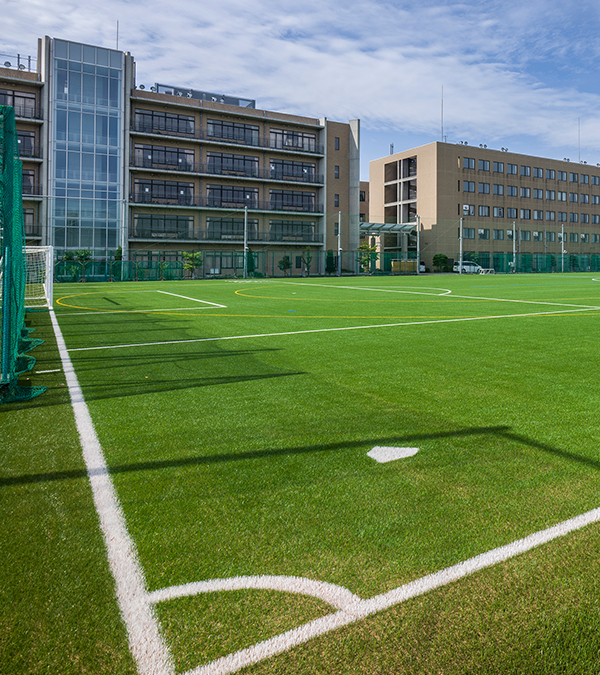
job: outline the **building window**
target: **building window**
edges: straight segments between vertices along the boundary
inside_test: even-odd
[[[463,192],[475,192],[475,182],[473,181],[463,181]]]
[[[514,234],[515,234],[513,230],[506,230],[507,238],[508,241],[513,241],[514,239]]]
[[[360,202],[365,202],[366,200],[366,191],[360,191],[359,198]]]
[[[569,182],[577,183],[578,181],[578,173],[569,172]]]
[[[572,243],[578,243],[578,233],[571,232],[569,235],[569,242]]]
[[[520,233],[520,240],[523,241],[530,241],[531,239],[531,232],[526,230],[521,230]]]
[[[313,163],[309,163],[287,160],[271,159],[269,163],[270,165],[270,178],[278,180],[291,180],[301,182],[312,182],[316,181],[316,165]],[[256,173],[252,175],[258,175],[258,163],[256,166]],[[210,163],[210,155],[213,153],[208,153]],[[247,160],[251,158],[244,158]]]
[[[515,208],[507,208],[507,218],[513,218],[513,219],[517,217],[517,209]]]
[[[22,117],[30,119],[36,118],[38,114],[36,107],[36,97],[34,93],[26,93],[12,90],[0,89],[0,105],[9,106],[14,107],[16,117]]]
[[[463,168],[466,169],[475,169],[475,158],[463,157]]]
[[[462,208],[462,215],[465,216],[474,216],[475,214],[475,205],[471,205],[465,204]]]
[[[155,111],[143,110],[139,109],[135,111],[134,122],[134,129],[138,131],[180,136],[194,136],[195,128],[195,121],[193,116],[189,116]],[[258,126],[256,130],[258,135]]]
[[[312,221],[299,221],[269,220],[269,241],[296,241],[311,242],[315,241],[316,224]]]
[[[493,216],[496,218],[503,218],[504,216],[504,208],[502,207],[494,207],[493,210]]]
[[[518,173],[518,166],[515,164],[508,163],[507,166],[507,174],[517,175]]]
[[[504,240],[504,230],[500,229],[494,229],[493,232],[493,239],[496,240]]]
[[[479,183],[478,186],[478,190],[479,194],[489,194],[490,192],[490,184],[488,183]]]
[[[533,219],[536,220],[542,221],[543,219],[543,211],[541,210],[534,210],[533,213]]]
[[[194,171],[194,150],[190,150],[179,148],[136,144],[134,147],[134,164],[136,167],[151,168],[158,168],[183,171]],[[259,158],[255,158],[257,167]]]
[[[578,214],[576,213],[571,212],[569,215],[569,222],[573,223],[577,223],[578,221]]]
[[[488,229],[478,229],[478,239],[483,240],[489,240],[490,238],[490,230]]]
[[[516,197],[518,195],[517,186],[509,186],[511,185],[507,186],[507,196],[512,196]]]
[[[335,179],[339,179],[340,175],[339,165],[335,165],[334,168],[334,177]]]
[[[463,228],[463,239],[475,239],[475,229],[473,228]]]
[[[556,215],[554,211],[546,211],[546,220],[549,221],[555,221],[556,217]]]
[[[583,184],[589,184],[589,175],[585,174],[581,174],[580,179],[580,183]]]
[[[504,163],[502,162],[493,162],[493,171],[496,173],[504,173]]]
[[[557,173],[558,181],[566,181],[567,179],[567,172],[565,171],[558,171]]]
[[[589,194],[580,193],[580,203],[589,203]]]
[[[533,198],[536,199],[543,199],[543,190],[539,189],[534,189],[533,192]]]
[[[592,176],[591,179],[591,183],[596,186],[600,185],[600,177],[598,176]]]
[[[543,178],[543,169],[534,167],[533,170],[533,177],[536,178]]]
[[[594,243],[600,243],[600,235],[598,234],[592,234],[591,237],[591,242]]]
[[[339,194],[335,193],[337,194],[334,194],[334,207],[339,207],[340,203]]]
[[[527,177],[531,175],[531,167],[523,165],[521,165],[521,169],[520,174],[521,176],[525,176]]]
[[[496,195],[504,195],[504,185],[497,184],[493,184],[493,194]]]
[[[480,205],[478,211],[479,216],[482,217],[489,217],[490,213],[490,207],[488,206],[484,206]]]
[[[591,220],[592,224],[600,224],[600,215],[592,215]]]
[[[339,137],[335,137],[334,144],[335,150],[338,151],[339,151],[340,147],[340,139]]]
[[[578,193],[569,193],[569,202],[573,203],[577,203],[578,201]]]
[[[590,223],[589,222],[589,214],[581,214],[581,218],[580,222],[586,224]]]
[[[194,184],[185,182],[167,181],[136,179],[134,182],[134,202],[139,203],[154,203],[180,205],[194,205]]]
[[[130,235],[133,238],[150,239],[150,238],[189,239],[198,237],[194,237],[194,220],[192,216],[180,216],[168,214],[153,215],[149,214],[134,214],[133,219],[133,229]],[[242,234],[243,232],[243,218],[242,220]]]
[[[258,208],[258,188],[251,188],[242,186],[224,185],[207,185],[207,206],[212,207],[242,208],[246,206],[250,208]]]
[[[478,168],[480,171],[484,171],[489,172],[490,168],[490,164],[489,160],[484,160],[480,159],[479,161],[478,159]]]
[[[520,219],[523,220],[530,220],[531,218],[531,210],[529,209],[520,209]]]
[[[554,180],[556,176],[556,174],[555,170],[550,169],[546,169],[546,179],[549,179]]]
[[[556,194],[554,190],[546,190],[546,200],[554,201],[556,196]]]
[[[543,241],[543,232],[541,231],[533,231],[533,241]]]
[[[546,232],[546,241],[549,242],[555,242],[556,240],[556,236],[555,232]]]
[[[557,217],[558,222],[567,222],[567,212],[558,212]]]
[[[562,191],[558,191],[557,193],[557,197],[558,201],[561,201],[566,202],[567,200],[567,193]]]
[[[600,205],[600,196],[596,195],[592,195],[591,202],[594,205]]]
[[[520,190],[520,197],[523,198],[530,198],[531,196],[531,189],[527,187],[521,187]]]
[[[316,152],[316,135],[312,133],[308,133],[289,130],[270,129],[270,147],[278,149],[295,149],[310,152]]]
[[[589,237],[590,235],[586,233],[581,233],[580,237],[581,243],[589,243]]]
[[[273,210],[287,210],[308,212],[312,212],[317,209],[316,200],[316,194],[313,192],[306,192],[286,190],[269,190],[270,201],[269,208]]]

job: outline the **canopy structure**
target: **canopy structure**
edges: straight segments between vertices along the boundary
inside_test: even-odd
[[[415,233],[417,229],[417,223],[374,223],[364,222],[360,224],[360,233],[368,235],[379,235],[387,233],[396,234],[406,234],[406,235]]]

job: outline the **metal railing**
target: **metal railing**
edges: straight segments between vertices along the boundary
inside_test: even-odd
[[[322,205],[303,203],[285,203],[274,200],[265,200],[229,201],[225,199],[216,197],[206,197],[181,195],[172,197],[166,196],[154,196],[143,194],[139,194],[130,196],[130,202],[135,204],[166,205],[192,207],[221,208],[236,210],[242,210],[246,207],[250,210],[256,210],[313,213],[323,213]]]
[[[232,144],[251,147],[290,151],[305,154],[323,155],[323,146],[315,144],[308,147],[300,147],[288,142],[277,139],[266,138],[259,135],[224,135],[210,134],[199,129],[189,130],[158,128],[152,125],[133,121],[131,131],[152,135],[169,136],[220,143]]]
[[[223,231],[217,228],[211,228],[203,230],[187,230],[175,229],[158,231],[151,228],[137,227],[130,228],[129,238],[133,240],[139,239],[150,240],[180,240],[214,242],[242,243],[244,239],[244,231],[231,232]],[[307,233],[289,234],[267,230],[260,230],[250,229],[247,236],[247,241],[252,242],[322,244],[323,240],[323,235],[316,233]]]
[[[31,158],[40,159],[42,158],[42,150],[40,145],[35,145],[33,146],[29,145],[25,145],[19,144],[19,155],[21,159],[27,159]]]

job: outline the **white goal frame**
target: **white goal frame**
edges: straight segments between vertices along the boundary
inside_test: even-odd
[[[28,246],[23,249],[26,268],[25,301],[25,306],[33,308],[38,307],[45,307],[52,308],[53,304],[53,280],[54,258],[54,246]]]

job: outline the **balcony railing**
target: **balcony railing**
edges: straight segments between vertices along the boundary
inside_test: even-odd
[[[43,113],[42,108],[26,105],[14,105],[15,115],[16,118],[26,119],[30,119],[43,120]]]
[[[187,196],[183,195],[170,197],[166,196],[151,196],[144,193],[130,196],[130,202],[136,204],[147,204],[214,208],[243,209],[247,206],[249,210],[284,211],[314,213],[319,213],[323,211],[322,205],[303,203],[286,203],[276,200],[265,201],[261,200],[228,200],[216,197]]]
[[[24,197],[29,196],[42,196],[43,192],[41,186],[38,184],[35,185],[31,184],[27,184],[23,183],[22,188],[22,193]]]
[[[31,159],[33,158],[38,159],[42,159],[42,151],[41,146],[37,145],[33,146],[31,145],[27,145],[19,144],[19,155],[21,159]]]
[[[168,239],[223,242],[234,243],[243,243],[244,237],[243,231],[231,232],[224,232],[217,228],[211,228],[199,231],[188,229],[156,230],[149,228],[132,227],[129,233],[129,239]],[[315,233],[286,233],[264,230],[256,230],[249,228],[247,240],[253,242],[319,244],[323,244],[323,235]]]
[[[323,154],[323,146],[314,144],[307,147],[300,147],[284,140],[267,138],[257,135],[224,135],[209,134],[198,129],[161,129],[149,124],[134,122],[131,127],[131,131],[152,135],[171,136],[220,143],[232,144],[257,148],[263,148],[321,155]]]
[[[26,237],[32,237],[41,238],[42,234],[42,227],[40,223],[25,223],[24,228],[25,233]]]
[[[324,176],[311,172],[301,173],[294,175],[279,171],[251,167],[237,168],[233,169],[200,162],[159,162],[148,159],[142,159],[133,157],[130,162],[130,167],[143,169],[204,174],[231,177],[255,178],[263,180],[272,180],[284,182],[297,182],[317,184],[324,184]]]

